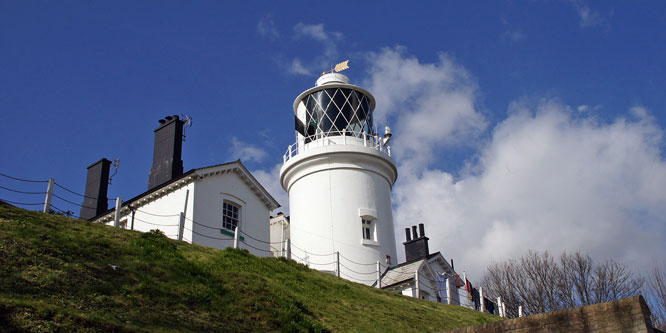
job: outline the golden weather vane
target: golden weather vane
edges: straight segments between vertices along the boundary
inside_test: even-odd
[[[330,71],[326,71],[322,73],[322,75],[324,74],[336,72],[340,72],[346,69],[350,69],[349,68],[348,64],[349,60],[346,60],[337,64],[333,67],[333,65]]]

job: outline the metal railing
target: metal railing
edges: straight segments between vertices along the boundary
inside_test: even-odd
[[[332,145],[351,145],[362,146],[374,149],[381,152],[385,152],[391,158],[391,147],[383,144],[382,138],[376,134],[370,135],[364,132],[358,133],[349,132],[344,130],[342,131],[335,131],[318,133],[314,135],[301,138],[296,142],[288,146],[287,150],[283,156],[283,163],[285,163],[295,156],[308,150],[315,148]]]

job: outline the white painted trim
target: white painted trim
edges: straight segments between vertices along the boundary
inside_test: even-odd
[[[372,219],[372,220],[376,220],[377,218],[377,211],[375,210],[363,208],[359,208],[358,210],[359,212],[359,216],[363,218],[364,217],[368,217]]]

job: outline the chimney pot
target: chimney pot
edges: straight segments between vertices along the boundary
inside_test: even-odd
[[[419,231],[420,237],[425,237],[424,225],[425,224],[421,223],[419,225]]]
[[[170,121],[174,118],[171,116],[167,116],[165,117],[166,121]]]
[[[158,122],[162,125],[166,123],[166,120],[162,119],[158,120]]]
[[[412,226],[411,229],[412,236],[410,240],[410,228],[406,228],[405,231],[407,239],[403,244],[405,247],[405,257],[407,262],[420,259],[425,258],[429,255],[429,248],[428,244],[429,238],[425,236],[423,224],[419,224],[419,228],[421,233],[419,236],[416,225]]]

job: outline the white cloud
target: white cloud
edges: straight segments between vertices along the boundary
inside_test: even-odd
[[[404,47],[384,48],[381,52],[369,54],[368,59],[371,64],[369,71],[370,76],[362,85],[370,90],[376,98],[375,125],[382,126],[389,123],[396,124],[393,129],[395,136],[393,147],[396,155],[403,157],[402,172],[411,165],[421,165],[431,160],[435,149],[439,147],[463,143],[467,140],[474,137],[486,127],[486,120],[476,107],[477,83],[466,70],[446,55],[441,54],[437,63],[420,63],[418,59],[407,54]]]
[[[251,172],[255,177],[274,198],[280,203],[281,207],[275,210],[274,214],[278,212],[283,212],[287,215],[289,215],[289,201],[287,192],[282,189],[280,182],[280,175],[279,171],[282,166],[282,163],[279,163],[269,170],[256,170]]]
[[[293,59],[291,64],[289,68],[288,67],[288,72],[295,74],[304,75],[309,75],[310,71],[306,68],[304,66],[299,58],[294,58],[296,59]]]
[[[570,2],[578,14],[580,26],[584,28],[587,27],[598,26],[604,24],[604,20],[598,11],[594,10],[585,4],[584,4],[582,0],[570,0]]]
[[[279,38],[279,33],[275,24],[272,14],[267,14],[258,22],[257,27],[257,32],[261,35],[270,39],[275,39]]]
[[[304,37],[308,37],[320,41],[326,41],[330,39],[327,34],[324,30],[324,24],[316,24],[310,25],[299,22],[294,26],[295,36],[297,38]]]
[[[311,39],[319,43],[322,48],[322,53],[305,62],[298,58],[293,59],[288,71],[293,74],[308,75],[326,70],[329,66],[337,61],[338,53],[337,42],[342,40],[344,37],[343,33],[332,31],[326,31],[323,24],[314,24],[310,25],[298,22],[294,27],[294,39]]]
[[[232,146],[230,147],[232,158],[236,159],[240,159],[246,162],[250,161],[261,162],[267,155],[266,151],[262,149],[255,145],[248,143],[242,141],[235,137],[232,137]]]
[[[525,34],[522,32],[518,30],[507,30],[502,33],[501,37],[503,41],[511,42],[512,43],[516,43],[521,41],[525,39]]]
[[[662,157],[662,132],[646,107],[634,106],[625,117],[606,123],[594,117],[597,106],[571,107],[556,101],[519,100],[511,104],[507,111],[508,117],[496,126],[485,143],[481,144],[479,135],[484,133],[487,122],[479,107],[477,83],[462,66],[443,54],[436,63],[422,63],[415,57],[408,55],[403,47],[385,49],[368,57],[371,64],[366,81],[361,85],[373,93],[377,100],[376,118],[383,124],[393,124],[393,152],[400,174],[393,190],[394,217],[399,253],[402,258],[403,228],[424,222],[432,251],[441,251],[446,258],[455,259],[457,269],[467,271],[473,280],[479,281],[488,264],[495,260],[518,257],[528,250],[548,250],[554,252],[582,250],[599,259],[614,258],[639,268],[648,266],[653,258],[666,256],[666,226],[663,221],[666,211],[666,162]],[[440,165],[448,152],[461,147],[481,147],[463,170],[442,170]]]
[[[622,118],[605,124],[589,117],[581,119],[572,116],[570,108],[552,101],[535,106],[517,103],[510,107],[510,116],[496,127],[486,149],[481,152],[475,174],[456,179],[449,173],[429,167],[424,169],[420,175],[406,175],[394,190],[395,218],[401,228],[421,221],[425,222],[432,250],[441,250],[447,258],[452,257],[457,261],[459,269],[469,271],[477,281],[492,260],[518,257],[530,249],[555,252],[580,250],[600,259],[613,258],[638,267],[648,267],[653,258],[665,256],[666,226],[662,223],[666,210],[666,163],[661,157],[660,143],[662,133],[648,117],[632,121]]]

